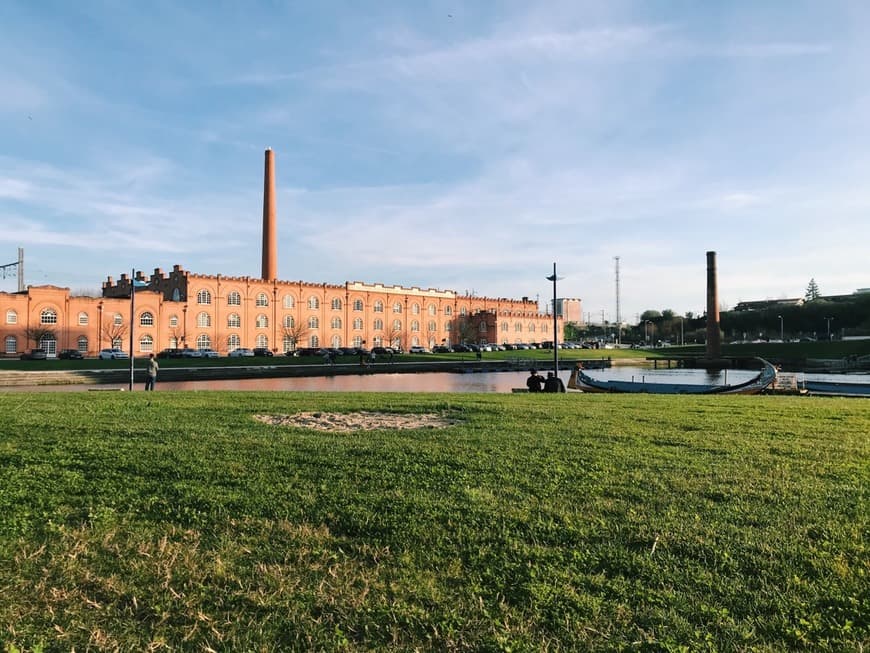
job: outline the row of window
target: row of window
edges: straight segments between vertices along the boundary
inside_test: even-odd
[[[197,292],[197,305],[212,305],[212,295],[209,290],[204,289]],[[241,294],[236,291],[232,291],[227,294],[227,306],[241,306],[242,300]],[[260,307],[269,306],[269,298],[266,292],[260,292],[255,299],[255,306]],[[282,303],[284,309],[293,309],[296,305],[296,300],[294,296],[289,294],[283,296]],[[314,310],[320,308],[320,299],[312,294],[307,301],[307,308]],[[333,298],[330,303],[331,310],[342,310],[344,304],[340,298]],[[380,300],[375,300],[372,308],[373,312],[385,312],[385,303]],[[364,310],[364,302],[360,299],[355,299],[352,304],[352,309],[360,312]],[[401,302],[395,302],[392,306],[393,313],[402,313],[404,309]],[[417,302],[411,305],[412,314],[420,314],[421,308]],[[435,304],[430,304],[427,308],[429,314],[434,316],[438,312]],[[452,315],[452,306],[445,306],[444,315]],[[459,310],[462,315],[466,315],[468,310],[464,307]]]
[[[40,317],[40,325],[53,325],[58,323],[58,315],[54,309],[48,308],[42,311]],[[145,311],[140,314],[139,323],[141,327],[151,327],[155,324],[154,316],[151,312]],[[209,313],[202,312],[197,315],[197,327],[210,327],[212,322]],[[238,314],[231,314],[228,318],[228,327],[241,327],[241,319]],[[6,315],[6,324],[17,324],[18,320],[17,313],[12,309],[8,309]],[[86,327],[89,323],[88,314],[81,311],[78,315],[78,324]],[[258,315],[256,322],[258,328],[265,328],[268,324],[268,318],[264,315]],[[123,316],[116,312],[113,316],[113,321],[116,326],[121,326],[124,322]],[[309,328],[319,328],[319,318],[311,316],[309,320]],[[284,326],[293,328],[294,324],[294,317],[290,316],[284,316]],[[331,320],[331,328],[341,328],[341,319],[336,317]],[[170,316],[169,327],[178,327],[178,316]],[[375,302],[374,312],[383,312],[383,302]],[[362,320],[358,317],[354,322],[354,329],[362,329]],[[380,320],[376,320],[374,329],[382,329],[384,323]],[[419,331],[419,323],[413,320],[412,325],[412,331]],[[508,322],[501,322],[501,331],[508,331]],[[392,325],[397,329],[401,329],[401,321],[395,320]],[[394,307],[394,312],[401,313],[401,305],[397,303]],[[514,331],[522,331],[521,323],[515,323]],[[429,331],[436,330],[434,322],[429,322]],[[452,314],[449,306],[444,309],[447,316]],[[464,307],[460,312],[461,316],[467,314]],[[529,327],[530,332],[535,331],[532,323]],[[413,307],[420,308],[415,303]],[[444,329],[449,331],[449,325]],[[342,301],[337,299],[333,303]],[[429,311],[434,315],[434,310]],[[434,309],[434,305],[429,308]]]
[[[40,323],[44,325],[57,324],[57,312],[52,309],[46,309],[41,312]],[[201,312],[197,315],[196,322],[198,328],[211,328],[211,316],[206,312]],[[139,323],[141,327],[151,327],[155,324],[154,316],[151,312],[145,311],[140,314]],[[227,322],[229,328],[241,328],[241,318],[238,313],[228,315]],[[268,328],[268,317],[261,313],[256,319],[256,328]],[[6,312],[7,324],[17,324],[17,313],[11,309]],[[288,328],[295,328],[295,317],[287,315],[283,319],[283,327]],[[319,328],[319,318],[311,315],[308,319],[308,327],[314,329]],[[342,328],[342,320],[338,317],[333,317],[330,322],[330,326],[333,330]],[[78,322],[80,326],[86,326],[89,322],[87,313],[81,312],[78,316]],[[353,330],[363,330],[363,321],[360,317],[353,320]],[[113,317],[113,321],[116,326],[121,326],[124,322],[123,316],[116,312]],[[384,326],[383,320],[375,319],[373,325],[374,330],[383,330]],[[414,319],[411,323],[411,332],[420,332],[420,323]],[[169,325],[172,329],[178,326],[178,317],[173,315],[169,321]],[[395,330],[402,330],[402,321],[394,320],[391,327]],[[429,333],[437,330],[437,324],[431,320],[427,325]],[[523,325],[519,322],[514,324],[514,332],[523,332]],[[503,332],[509,331],[509,326],[507,322],[502,322],[499,329]],[[535,324],[531,322],[528,326],[528,332],[535,332]],[[447,333],[451,330],[451,323],[445,323],[444,329]],[[480,331],[485,333],[487,326],[481,322]],[[542,331],[547,333],[547,326],[542,324]]]

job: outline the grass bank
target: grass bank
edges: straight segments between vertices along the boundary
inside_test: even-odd
[[[243,650],[858,650],[869,645],[868,538],[870,404],[866,401],[781,397],[727,397],[336,394],[290,393],[98,393],[0,395],[0,649]],[[443,429],[332,432],[258,422],[253,416],[360,411],[445,415],[456,423]]]

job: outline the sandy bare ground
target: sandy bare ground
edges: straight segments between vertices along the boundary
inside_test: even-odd
[[[304,412],[289,415],[254,415],[256,420],[269,424],[279,426],[285,425],[327,431],[350,432],[364,430],[389,429],[426,429],[445,428],[457,424],[460,420],[433,413],[407,414],[362,411],[351,413]]]

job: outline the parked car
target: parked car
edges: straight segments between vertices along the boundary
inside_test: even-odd
[[[442,345],[438,345],[434,347],[433,348],[433,353],[449,353],[452,351],[449,347]]]
[[[194,349],[190,348],[185,348],[181,350],[181,358],[198,358],[202,357],[201,350]]]
[[[157,353],[156,358],[181,358],[183,349],[178,348],[167,348]]]
[[[63,359],[76,359],[78,360],[83,359],[83,353],[75,349],[63,349],[58,353],[58,358]]]
[[[379,355],[388,355],[393,354],[396,352],[390,347],[377,346],[372,348],[372,353]]]
[[[432,352],[426,347],[422,346],[411,346],[409,349],[409,353],[414,354],[427,354]]]
[[[202,357],[209,358],[217,358],[221,355],[216,351],[210,348],[199,349],[199,351]]]
[[[130,354],[118,348],[107,348],[101,350],[99,354],[99,359],[128,359]]]
[[[253,357],[254,353],[251,349],[247,348],[237,348],[237,349],[230,351],[228,355],[230,357]]]
[[[47,352],[43,349],[31,349],[30,352],[21,353],[20,360],[45,360],[47,357]]]
[[[261,357],[272,357],[274,354],[270,349],[266,348],[259,347],[253,349],[253,355]]]

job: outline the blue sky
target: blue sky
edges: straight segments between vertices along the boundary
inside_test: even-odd
[[[13,262],[23,246],[28,284],[54,284],[97,293],[105,276],[178,264],[197,273],[260,276],[263,150],[276,150],[280,278],[318,282],[365,281],[467,291],[490,296],[551,298],[548,276],[558,263],[560,296],[579,297],[594,321],[616,318],[614,257],[619,255],[622,317],[629,322],[646,309],[704,312],[707,250],[718,251],[720,297],[724,310],[743,300],[802,296],[811,277],[827,295],[870,286],[870,193],[867,182],[870,170],[870,3],[777,1],[511,2],[36,2],[8,0],[0,7],[0,263]],[[15,279],[0,279],[0,290],[15,290]]]

